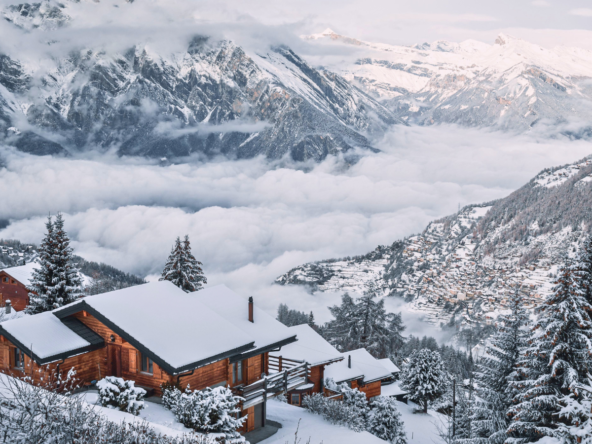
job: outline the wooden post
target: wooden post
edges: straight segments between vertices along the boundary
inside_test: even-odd
[[[279,362],[279,367],[278,371],[281,372],[282,370],[282,363],[283,359],[281,355],[280,355],[278,360]]]
[[[308,375],[308,362],[305,362],[305,368],[304,366],[305,374],[305,383],[308,383],[309,382]]]
[[[284,383],[284,390],[286,393],[287,395],[288,389],[288,375],[287,371],[284,371],[284,377],[283,375]]]

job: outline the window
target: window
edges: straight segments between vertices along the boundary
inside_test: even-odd
[[[153,374],[153,361],[149,358],[139,353],[140,359],[140,368],[141,372],[151,374]]]
[[[300,394],[298,393],[294,393],[292,394],[291,395],[291,404],[294,405],[300,405]]]
[[[232,364],[232,379],[233,385],[240,384],[243,380],[243,361],[239,361]]]
[[[20,369],[24,369],[24,354],[20,349],[16,348],[14,350],[14,368]]]
[[[4,282],[8,283],[9,282],[9,278],[8,277],[4,277],[3,280]]]

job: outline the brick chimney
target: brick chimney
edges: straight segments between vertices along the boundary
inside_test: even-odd
[[[254,322],[253,307],[253,298],[251,295],[248,300],[248,320],[253,323]]]
[[[5,313],[7,314],[11,313],[11,302],[10,300],[6,300],[5,303]]]

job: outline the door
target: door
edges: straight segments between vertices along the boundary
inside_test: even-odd
[[[121,364],[121,346],[114,344],[108,344],[108,363],[109,373],[111,376],[122,377]]]
[[[261,403],[254,406],[254,425],[255,429],[258,429],[265,426],[265,403]]]

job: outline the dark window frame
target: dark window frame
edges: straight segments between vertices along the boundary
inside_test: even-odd
[[[13,368],[24,371],[25,365],[25,358],[24,360],[25,354],[19,348],[15,347],[13,350]]]
[[[139,356],[140,364],[139,369],[141,373],[152,375],[154,374],[154,364],[152,360],[147,356],[145,356],[140,352],[138,352]]]
[[[245,361],[238,361],[231,364],[232,380],[233,386],[244,382],[244,374],[245,364],[244,366]]]
[[[291,405],[295,405],[300,406],[301,402],[301,394],[299,393],[291,393],[290,396],[290,401]],[[294,400],[296,397],[297,402],[295,404]]]

